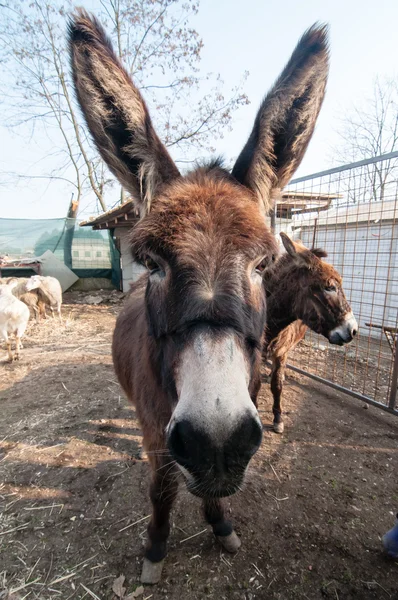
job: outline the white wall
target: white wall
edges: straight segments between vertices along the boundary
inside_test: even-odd
[[[120,239],[121,264],[122,274],[122,286],[123,292],[128,292],[130,288],[130,284],[136,281],[145,270],[146,269],[134,261],[131,254],[130,245],[128,240],[130,231],[129,228],[115,228],[115,236]]]

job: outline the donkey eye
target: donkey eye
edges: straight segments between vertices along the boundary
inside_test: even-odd
[[[160,267],[156,262],[156,261],[152,259],[153,258],[148,255],[144,257],[143,262],[144,266],[152,273],[160,269]]]
[[[262,259],[261,262],[257,264],[255,268],[255,272],[261,276],[269,265],[270,262],[268,257],[266,257]]]
[[[325,286],[324,289],[326,292],[335,292],[337,291],[337,287],[334,285],[328,285],[330,286]]]

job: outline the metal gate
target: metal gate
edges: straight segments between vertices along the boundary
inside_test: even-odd
[[[352,343],[343,347],[331,346],[325,338],[309,332],[296,350],[289,357],[289,367],[371,404],[398,415],[397,396],[398,362],[397,344],[398,318],[398,151],[389,154],[350,164],[293,180],[277,202],[274,220],[275,232],[284,231],[307,246],[322,247],[328,252],[328,259],[343,276],[344,290],[359,324],[359,333]]]

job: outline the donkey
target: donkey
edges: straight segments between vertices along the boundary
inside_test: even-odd
[[[128,300],[117,321],[113,339],[113,358],[116,374],[128,398],[135,404],[152,472],[150,498],[153,505],[141,581],[154,584],[160,579],[170,527],[169,514],[178,490],[177,474],[182,471],[188,490],[203,500],[205,518],[223,547],[233,553],[241,543],[224,513],[222,498],[233,494],[241,487],[248,463],[261,444],[262,426],[255,404],[260,385],[261,355],[266,315],[266,296],[261,276],[277,254],[276,240],[267,227],[265,218],[272,206],[272,195],[289,181],[306,151],[324,96],[328,70],[327,27],[314,25],[303,36],[279,79],[261,105],[250,136],[230,173],[217,160],[182,176],[156,133],[144,100],[117,58],[100,24],[85,12],[80,10],[69,24],[70,47],[75,88],[85,119],[100,153],[123,186],[133,195],[142,217],[130,235],[133,258],[146,266],[148,271],[133,287]]]
[[[320,248],[308,249],[300,243],[294,242],[283,231],[280,235],[286,251],[275,263],[274,267],[266,272],[263,279],[267,300],[267,323],[264,336],[263,357],[272,359],[271,388],[273,397],[274,431],[281,434],[284,429],[281,406],[281,398],[288,353],[303,339],[308,328],[326,337],[331,344],[343,345],[351,341],[358,331],[358,325],[343,291],[341,277],[333,266],[320,260],[328,255]]]

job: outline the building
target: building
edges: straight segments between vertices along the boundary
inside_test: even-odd
[[[72,269],[111,269],[111,264],[110,245],[108,239],[104,238],[93,239],[89,238],[82,238],[78,237],[73,239],[72,248]]]

